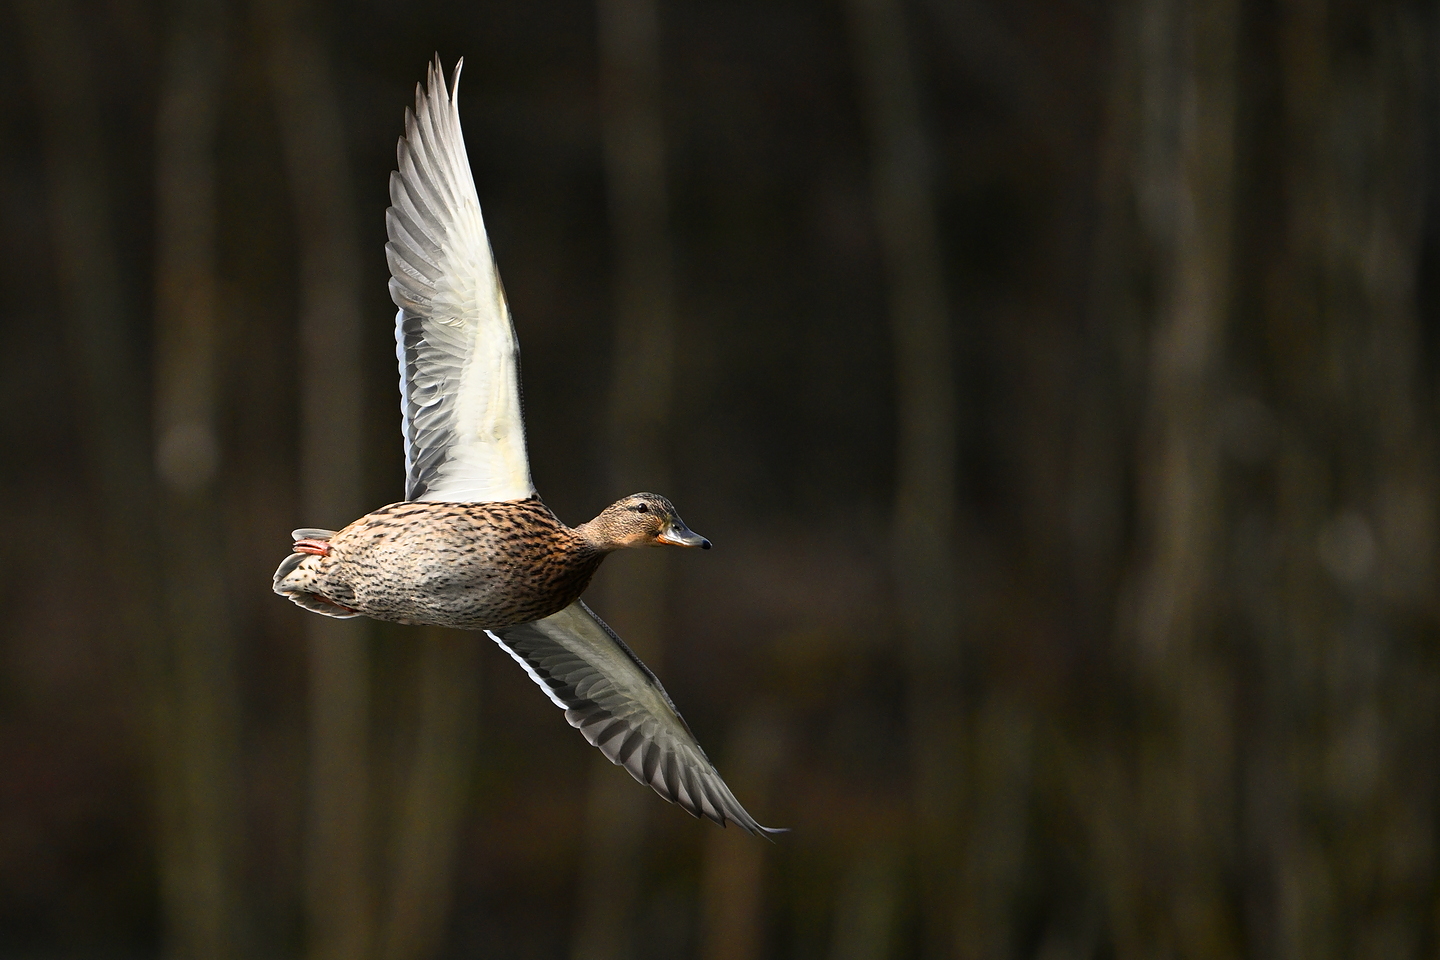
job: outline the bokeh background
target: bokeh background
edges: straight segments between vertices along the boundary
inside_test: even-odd
[[[0,570],[0,957],[414,960],[429,958],[1407,958],[1440,951],[1437,364],[1440,360],[1440,24],[1434,4],[1396,0],[571,0],[534,4],[444,0],[8,0],[0,9]],[[572,524],[637,488],[664,491],[717,549],[613,557],[591,601],[656,669],[741,800],[762,822],[793,828],[773,844],[689,818],[599,759],[514,664],[481,636],[314,618],[269,591],[292,526],[336,526],[403,493],[383,214],[403,110],[435,53],[465,60],[460,100],[472,165],[521,341],[533,476],[550,505]]]

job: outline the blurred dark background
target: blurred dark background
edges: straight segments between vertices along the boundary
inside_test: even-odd
[[[0,281],[5,349],[0,355],[0,957],[375,960],[438,958],[1404,958],[1440,951],[1436,553],[1440,25],[1434,5],[1396,0],[832,0],[558,0],[550,3],[234,0],[9,0],[0,11]],[[533,476],[549,505],[574,524],[633,489],[660,489],[717,550],[616,556],[591,592],[595,606],[653,665],[740,799],[762,822],[794,828],[773,844],[689,818],[605,763],[485,637],[311,617],[269,591],[292,526],[337,526],[403,494],[383,211],[403,110],[435,53],[465,62],[460,100],[471,163],[521,341]]]

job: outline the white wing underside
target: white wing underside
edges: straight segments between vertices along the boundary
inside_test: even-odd
[[[398,309],[396,328],[406,459],[406,500],[496,502],[534,495],[526,453],[517,341],[488,240],[462,136],[457,107],[459,63],[448,93],[438,60],[429,69],[426,89],[417,88],[416,109],[406,114],[406,132],[398,147],[398,170],[391,175],[386,251],[392,277],[388,288]]]

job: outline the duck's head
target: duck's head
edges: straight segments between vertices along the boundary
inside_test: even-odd
[[[668,498],[652,493],[637,493],[611,504],[594,519],[575,529],[598,549],[606,552],[624,548],[668,545],[709,549],[712,543],[687,528]]]

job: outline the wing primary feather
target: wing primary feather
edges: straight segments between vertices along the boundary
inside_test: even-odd
[[[668,800],[674,801],[674,792],[673,785],[676,781],[677,776],[678,762],[674,752],[669,752],[657,767],[658,781],[654,779],[650,781],[653,788]]]
[[[642,728],[637,727],[632,729],[616,751],[615,763],[628,766],[630,760],[636,751],[646,743],[647,738]]]
[[[673,785],[675,793],[675,802],[693,816],[698,816],[697,808],[693,797],[690,792],[686,769],[682,765],[679,769],[679,776]]]
[[[450,86],[452,91],[452,99],[456,104],[458,110],[458,88],[460,76],[464,62],[463,56],[458,58],[452,74],[452,77]],[[438,67],[439,64],[438,53],[436,61]]]
[[[617,762],[614,757],[618,751],[614,746],[605,749],[612,740],[629,729],[628,723],[622,718],[615,718],[609,724],[597,731],[591,741],[593,745],[601,748],[613,762]]]
[[[644,783],[653,784],[653,778],[658,766],[661,752],[656,742],[652,741],[645,745],[641,766],[637,779]]]
[[[706,784],[702,782],[698,785],[702,809],[706,817],[722,825],[726,823],[726,818],[714,804]]]

